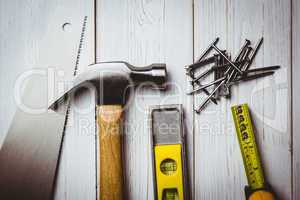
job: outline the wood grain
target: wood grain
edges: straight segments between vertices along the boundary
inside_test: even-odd
[[[96,163],[96,151],[95,153],[96,142],[95,101],[95,92],[89,90],[82,91],[80,95],[76,95],[71,103],[62,151],[58,173],[54,200],[69,200],[96,199],[96,194],[97,183],[96,176],[97,172]],[[64,58],[74,66],[78,50],[84,17],[87,16],[87,23],[85,35],[83,42],[83,46],[78,67],[78,74],[82,73],[88,69],[89,65],[95,62],[95,38],[94,15],[94,0],[66,0],[56,4],[58,8],[55,9],[60,13],[57,17],[62,23],[69,22],[71,25],[67,31],[66,37],[72,38],[72,51],[68,52],[72,57]],[[69,84],[69,79],[63,79],[65,85]],[[60,56],[65,56],[62,52]],[[53,60],[56,58],[50,58]]]
[[[246,1],[242,0],[214,1],[197,0],[195,6],[195,56],[199,54],[216,36],[220,36],[221,40],[220,47],[228,49],[234,55],[247,37],[255,43],[261,36],[265,38],[263,47],[257,56],[254,66],[265,66],[278,64],[283,67],[272,77],[240,84],[238,87],[233,87],[233,92],[231,100],[222,100],[219,106],[209,105],[206,111],[195,117],[197,134],[195,140],[196,147],[195,156],[202,159],[196,160],[195,168],[200,169],[196,175],[196,188],[200,188],[194,198],[199,199],[239,199],[244,198],[243,186],[247,183],[230,112],[230,106],[241,103],[249,103],[254,123],[257,130],[257,138],[267,178],[275,189],[283,199],[291,199],[291,161],[290,144],[291,138],[289,124],[291,119],[288,113],[289,107],[288,84],[289,77],[288,72],[291,66],[290,59],[291,54],[290,37],[290,1]]]
[[[97,111],[98,135],[100,146],[100,185],[99,200],[123,200],[123,173],[122,150],[122,135],[123,122],[122,115],[123,109],[121,105],[102,105],[97,107]]]
[[[187,139],[187,146],[189,162],[189,171],[192,175],[193,169],[193,149],[192,98],[188,98],[185,94],[187,85],[185,74],[184,66],[192,62],[192,41],[193,37],[192,28],[192,1],[188,0],[186,1],[176,0],[172,1],[162,0],[143,1],[103,0],[98,0],[97,5],[97,61],[123,60],[138,66],[148,65],[152,63],[166,63],[168,69],[169,83],[169,90],[164,92],[154,91],[150,88],[136,88],[136,91],[127,105],[124,124],[125,128],[124,137],[125,185],[125,199],[153,199],[153,178],[150,142],[150,136],[148,124],[148,105],[154,105],[176,103],[183,103],[185,112],[185,122],[188,129],[186,133]]]
[[[4,139],[16,107],[12,91],[16,80],[21,73],[34,67],[64,66],[69,67],[75,63],[83,16],[88,15],[88,29],[78,73],[84,72],[95,59],[94,53],[97,49],[97,61],[125,60],[135,65],[147,65],[154,62],[165,62],[169,70],[170,89],[165,93],[138,88],[125,113],[124,161],[125,167],[125,199],[153,199],[153,180],[149,134],[147,124],[147,106],[157,104],[184,103],[191,199],[244,199],[243,187],[247,183],[229,108],[233,104],[249,102],[254,123],[256,125],[258,141],[267,178],[281,198],[298,200],[300,196],[300,155],[300,137],[297,133],[299,117],[299,66],[299,58],[300,4],[298,0],[267,0],[263,1],[231,0],[222,1],[212,0],[191,0],[184,1],[152,0],[131,1],[113,0],[98,0],[95,5],[93,0],[33,1],[12,1],[0,1],[0,34],[1,38],[0,49],[0,110],[0,147]],[[241,84],[233,88],[232,100],[222,100],[218,106],[210,104],[202,114],[193,118],[193,101],[196,109],[204,96],[189,98],[184,93],[190,89],[185,76],[184,65],[191,63],[217,35],[221,38],[219,47],[228,49],[234,55],[242,44],[245,37],[255,42],[262,36],[266,39],[254,65],[258,67],[279,64],[283,67],[272,77]],[[100,155],[95,148],[95,108],[93,91],[78,96],[72,103],[58,174],[55,198],[65,200],[96,199],[97,181],[96,157]],[[63,82],[69,75],[63,75],[57,80]],[[64,29],[61,26],[66,23],[70,23]]]
[[[291,76],[292,80],[291,84],[292,92],[292,107],[291,111],[292,115],[292,134],[293,136],[292,141],[292,145],[291,149],[293,153],[293,169],[292,173],[293,193],[293,200],[297,200],[300,199],[300,137],[299,133],[300,125],[299,127],[300,121],[300,97],[299,93],[300,89],[299,79],[300,75],[300,34],[300,2],[297,0],[292,0],[292,31],[293,29],[292,36],[292,68],[291,72],[292,72]]]
[[[195,183],[195,199],[243,199],[243,191],[240,187],[245,180],[244,176],[239,176],[239,173],[243,173],[242,160],[239,154],[238,142],[234,134],[234,130],[230,126],[230,108],[224,98],[220,102],[217,106],[210,103],[203,112],[195,116],[195,144],[195,169],[199,169],[195,173],[196,180]],[[221,49],[227,49],[232,52],[234,48],[230,42],[230,34],[228,24],[230,21],[228,13],[228,1],[223,1],[200,0],[195,2],[195,13],[194,17],[195,23],[195,39],[194,43],[195,49],[195,59],[200,55],[205,48],[217,37],[221,39],[218,45]],[[195,98],[195,109],[204,99],[206,95],[197,95]],[[206,80],[211,82],[211,79]]]

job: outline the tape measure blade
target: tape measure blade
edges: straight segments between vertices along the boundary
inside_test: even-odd
[[[232,113],[236,130],[237,135],[239,144],[241,151],[242,156],[245,170],[249,186],[253,189],[263,188],[265,184],[263,172],[261,163],[256,143],[251,119],[247,103],[242,105],[234,106],[232,108]]]

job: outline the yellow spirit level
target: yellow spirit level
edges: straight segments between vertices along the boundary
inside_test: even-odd
[[[183,126],[183,113],[181,105],[166,105],[164,106],[155,106],[150,108],[150,121],[153,155],[153,168],[155,180],[154,179],[155,197],[156,200],[182,200],[186,199],[187,192],[185,191],[186,177],[184,149]]]
[[[232,113],[235,125],[237,135],[240,147],[247,178],[249,185],[245,187],[246,198],[249,200],[274,200],[275,198],[269,187],[266,183],[264,177],[263,171],[259,155],[256,143],[251,119],[248,106],[246,103],[241,105],[235,106],[232,107]]]

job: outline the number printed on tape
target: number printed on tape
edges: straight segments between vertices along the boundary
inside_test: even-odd
[[[246,104],[236,106],[232,107],[232,112],[236,129],[237,134],[240,147],[243,159],[245,169],[248,181],[249,186],[253,189],[258,189],[264,187],[264,178],[257,148],[254,135],[253,128],[249,112],[248,105]]]

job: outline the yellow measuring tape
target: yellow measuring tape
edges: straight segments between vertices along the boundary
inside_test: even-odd
[[[249,112],[248,105],[246,104],[236,106],[232,107],[232,112],[237,134],[238,139],[243,159],[245,169],[249,185],[252,189],[256,189],[263,188],[265,184],[263,172],[261,163],[257,148],[251,120]]]
[[[247,199],[251,200],[271,200],[275,199],[272,193],[266,190],[266,185],[265,181],[262,167],[256,143],[251,119],[248,106],[246,103],[241,105],[235,106],[232,107],[232,113],[235,125],[237,135],[240,147],[244,165],[249,186],[247,187],[252,191]]]

